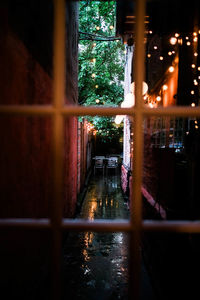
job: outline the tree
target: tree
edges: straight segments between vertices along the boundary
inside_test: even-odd
[[[119,38],[114,36],[115,30],[115,19],[116,1],[87,1],[80,1],[79,34],[79,103],[87,106],[91,105],[98,106],[118,106],[123,100],[124,60],[125,62],[124,46]],[[113,119],[105,117],[89,117],[90,121],[94,124],[98,135],[101,135],[103,139],[108,139],[107,131],[111,132],[116,140],[116,136],[122,135],[122,130],[115,126],[113,122]],[[109,138],[113,136],[110,134]]]

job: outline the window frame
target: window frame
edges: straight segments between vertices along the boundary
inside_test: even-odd
[[[141,265],[140,244],[142,232],[165,232],[188,233],[200,233],[200,221],[164,221],[142,220],[142,199],[141,195],[142,177],[143,149],[143,122],[145,118],[153,116],[162,117],[166,116],[171,117],[200,117],[200,107],[160,107],[152,109],[148,107],[144,106],[142,99],[142,84],[145,70],[144,63],[145,52],[144,45],[145,30],[144,26],[145,14],[145,0],[136,0],[136,16],[135,35],[136,41],[134,66],[136,87],[135,92],[135,105],[133,108],[107,107],[93,107],[71,106],[64,105],[63,101],[65,92],[65,59],[65,0],[54,0],[54,78],[53,83],[54,99],[52,105],[0,105],[0,115],[39,116],[51,116],[53,120],[53,128],[54,186],[54,196],[51,204],[52,208],[52,216],[48,219],[0,219],[0,229],[12,227],[22,230],[36,229],[40,231],[48,228],[52,233],[53,244],[52,259],[52,265],[53,299],[59,299],[61,292],[61,275],[60,268],[62,231],[85,231],[108,232],[127,232],[130,236],[130,245],[129,249],[130,257],[129,265],[130,277],[129,282],[130,290],[130,299],[139,299],[140,288],[140,271]],[[131,216],[129,221],[107,220],[98,220],[90,221],[67,219],[62,219],[62,173],[63,159],[62,152],[64,141],[63,137],[64,129],[64,118],[71,116],[98,115],[106,116],[125,115],[133,117],[134,123],[131,130],[134,135],[133,178],[133,183],[132,204],[130,210]]]

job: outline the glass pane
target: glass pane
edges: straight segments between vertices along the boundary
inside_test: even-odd
[[[154,286],[156,294],[156,299],[165,299],[163,300],[184,298],[191,299],[195,299],[199,289],[199,277],[198,272],[200,264],[199,255],[199,247],[200,243],[199,234],[182,234],[178,235],[177,233],[145,233],[143,237],[143,242],[142,251],[150,276],[153,287]]]
[[[80,1],[79,14],[79,78],[79,95],[78,104],[86,106],[95,106],[102,107],[106,106],[115,107],[120,106],[124,99],[123,80],[124,82],[124,66],[126,55],[125,56],[126,51],[120,37],[116,33],[116,28],[117,24],[116,17],[116,1]]]
[[[0,251],[0,281],[1,295],[7,299],[29,299],[33,300],[40,299],[51,299],[51,279],[50,274],[51,260],[51,243],[50,234],[47,232],[42,232],[31,230],[23,231],[9,228],[2,230],[1,228],[0,243],[1,244]]]
[[[70,234],[64,239],[63,258],[63,288],[64,298],[68,297],[78,299],[128,299],[128,248],[128,235],[124,233],[104,233],[84,232],[86,233]]]
[[[24,0],[20,1],[16,0],[12,1],[2,1],[0,5],[1,34],[0,35],[0,63],[1,67],[0,78],[0,103],[5,105],[10,104],[16,105],[23,104],[50,104],[52,99],[52,60],[53,46],[52,42],[53,32],[53,1],[46,0],[42,1],[36,0],[32,0],[28,1]]]
[[[52,124],[50,119],[45,117],[12,117],[0,117],[0,138],[1,142],[0,161],[0,180],[1,192],[0,217],[6,218],[13,217],[33,217],[45,217],[49,216],[49,202],[52,196],[52,145]]]
[[[64,169],[64,185],[64,217],[73,217],[93,220],[94,219],[127,219],[129,216],[129,210],[126,193],[121,188],[122,184],[121,180],[122,176],[123,144],[123,136],[124,116],[113,117],[97,116],[85,116],[83,117],[75,117],[65,118],[65,147],[64,158],[65,162]]]
[[[200,5],[199,1],[192,0],[188,5],[182,5],[182,1],[178,0],[174,1],[169,0],[165,1],[156,0],[147,2],[147,11],[148,21],[146,25],[146,37],[145,41],[146,53],[146,81],[149,88],[148,93],[144,99],[146,104],[153,108],[160,106],[164,107],[185,105],[194,107],[199,105],[199,87],[200,74],[199,51],[199,28],[200,18],[199,13],[200,9]]]
[[[144,218],[151,219],[200,219],[199,210],[199,149],[200,145],[199,126],[199,119],[195,118],[187,118],[189,119],[167,117],[163,118],[156,117],[152,117],[145,120],[144,125],[144,154],[143,181],[142,192],[143,196]]]

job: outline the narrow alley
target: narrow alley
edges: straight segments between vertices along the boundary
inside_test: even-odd
[[[119,232],[109,233],[80,232],[82,233],[69,233],[65,241],[63,252],[64,261],[63,276],[64,299],[85,299],[89,300],[120,299],[128,299],[128,234]],[[129,212],[121,191],[119,174],[111,173],[104,176],[99,172],[90,180],[87,192],[80,213],[77,217],[90,220],[97,219],[129,219]],[[151,287],[149,283],[147,274],[143,265],[142,276],[142,299],[153,299]]]

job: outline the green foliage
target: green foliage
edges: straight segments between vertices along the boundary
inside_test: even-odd
[[[93,34],[89,40],[80,39],[79,44],[79,103],[87,106],[91,105],[98,106],[119,106],[123,99],[124,61],[124,46],[120,40],[115,40],[103,41],[95,40],[95,36],[110,37],[115,35],[115,17],[116,1],[87,1],[80,1],[79,20],[79,31],[83,33],[88,33]],[[92,122],[102,137],[109,138],[115,135],[117,136],[122,134],[118,128],[113,123],[113,118],[93,117]],[[111,132],[111,135],[107,135],[107,131]],[[85,35],[79,35],[82,37]]]

